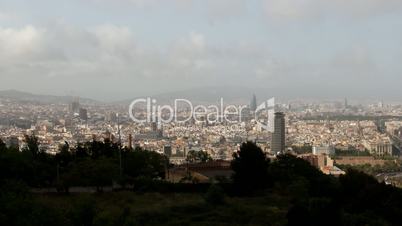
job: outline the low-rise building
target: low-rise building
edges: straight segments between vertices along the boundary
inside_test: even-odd
[[[327,145],[324,145],[320,146],[313,146],[312,150],[314,155],[320,155],[324,154],[329,155],[334,155],[335,153],[335,148],[333,146]]]

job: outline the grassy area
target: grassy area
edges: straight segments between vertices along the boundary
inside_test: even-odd
[[[57,221],[61,221],[67,225],[74,225],[74,221],[87,222],[91,221],[95,225],[191,225],[286,225],[286,215],[288,208],[288,200],[282,196],[272,195],[252,198],[226,197],[225,204],[215,206],[207,203],[204,199],[204,194],[194,194],[172,193],[168,194],[152,193],[139,194],[132,192],[115,192],[117,193],[66,195],[36,195],[35,200],[48,209],[54,210],[59,218]],[[88,218],[87,220],[81,218]]]

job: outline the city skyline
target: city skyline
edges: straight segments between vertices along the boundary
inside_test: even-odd
[[[12,89],[0,90],[0,98],[9,98],[22,101],[26,100],[30,101],[34,100],[45,103],[68,103],[77,98],[82,99],[85,103],[120,104],[127,105],[133,100],[139,98],[154,98],[157,102],[164,103],[171,103],[176,99],[186,99],[192,101],[195,103],[218,103],[222,98],[231,104],[251,104],[250,100],[255,94],[253,93],[259,93],[258,98],[265,99],[273,98],[270,92],[255,92],[255,89],[249,89],[242,87],[234,87],[232,92],[226,92],[226,90],[217,90],[217,87],[204,87],[206,88],[192,89],[190,90],[186,89],[172,92],[156,93],[148,95],[143,95],[120,99],[104,99],[97,97],[92,98],[87,96],[83,96],[71,94],[61,95],[46,93],[35,93]],[[331,97],[323,96],[317,97],[313,96],[305,97],[295,96],[297,97],[280,96],[282,97],[274,97],[277,99],[283,104],[289,104],[295,102],[316,104],[323,103],[340,103],[345,104],[345,98],[341,97]],[[364,97],[346,98],[348,102],[348,106],[353,105],[364,105],[381,104],[385,106],[388,105],[397,105],[402,104],[402,100],[396,98],[386,99],[376,96],[374,97]],[[257,104],[261,104],[259,101]]]

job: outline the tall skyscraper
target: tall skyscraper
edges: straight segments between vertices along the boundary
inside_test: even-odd
[[[379,108],[384,108],[384,102],[381,100],[378,105]]]
[[[348,107],[348,102],[347,98],[345,98],[344,103],[344,107],[346,110],[349,106]]]
[[[106,114],[105,121],[114,123],[117,122],[117,114],[114,112],[108,112],[110,113]]]
[[[88,120],[88,114],[86,109],[84,108],[80,108],[79,111],[79,115],[80,119],[85,121]]]
[[[273,153],[281,153],[285,151],[285,117],[284,113],[280,112],[276,112],[275,114],[274,123],[274,131],[272,135],[271,149]]]
[[[70,112],[73,113],[79,113],[80,107],[79,99],[77,96],[71,103],[69,107],[70,107]]]
[[[250,104],[250,110],[254,112],[257,108],[257,101],[256,96],[254,93],[251,101]]]

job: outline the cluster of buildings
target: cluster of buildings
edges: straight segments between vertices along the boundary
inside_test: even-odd
[[[348,150],[367,151],[371,154],[380,156],[393,154],[393,144],[391,139],[388,134],[380,132],[376,124],[372,121],[330,120],[306,120],[302,121],[296,120],[298,121],[291,121],[288,125],[288,141],[296,146],[310,145],[313,146],[332,146],[340,150]]]
[[[400,148],[398,141],[402,139],[402,120],[387,120],[384,124],[384,132],[379,128],[382,123],[368,118],[372,113],[379,117],[384,115],[395,116],[402,116],[402,107],[382,107],[382,112],[378,111],[379,106],[351,107],[345,100],[345,104],[304,104],[298,103],[279,104],[275,107],[282,112],[277,112],[273,121],[274,131],[270,132],[261,127],[254,117],[243,117],[243,120],[234,123],[220,122],[212,123],[190,120],[184,123],[160,123],[152,122],[138,123],[130,119],[127,106],[120,104],[90,104],[82,105],[78,99],[74,99],[68,104],[51,104],[24,102],[18,102],[6,99],[1,99],[2,106],[0,110],[0,138],[10,146],[24,148],[24,134],[35,134],[39,139],[42,148],[48,152],[54,154],[58,152],[60,146],[67,142],[72,146],[95,139],[97,140],[108,139],[128,147],[139,147],[168,155],[173,163],[183,163],[189,150],[208,152],[216,160],[230,160],[234,152],[238,151],[241,144],[248,140],[256,142],[263,150],[272,156],[287,151],[287,147],[308,145],[314,147],[311,154],[317,156],[324,154],[331,157],[336,149],[345,150],[369,151],[372,155],[393,155],[395,150]],[[254,95],[251,102],[247,109],[247,116],[252,116],[257,107],[257,101]],[[334,119],[330,117],[341,117],[348,114],[352,114],[358,119]],[[177,113],[183,117],[189,114],[185,108]],[[147,112],[137,108],[136,114],[146,116]]]
[[[325,174],[329,175],[338,176],[345,174],[345,172],[334,165],[334,161],[329,155],[325,154],[302,154],[297,156],[307,161],[313,166],[320,170]]]

